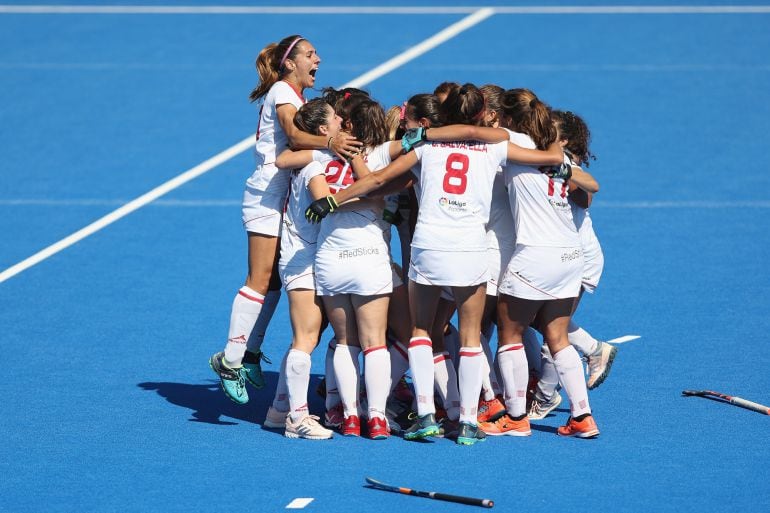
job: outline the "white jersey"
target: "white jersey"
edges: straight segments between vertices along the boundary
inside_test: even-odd
[[[492,199],[489,222],[486,224],[488,249],[514,248],[516,244],[515,227],[509,198],[504,179],[503,169],[501,167],[495,175],[492,192]]]
[[[580,247],[580,242],[568,198],[568,184],[565,180],[550,178],[535,167],[513,164],[509,164],[504,167],[505,178],[514,219],[517,244],[532,246],[567,247]],[[535,149],[536,145],[530,137],[524,134],[509,131],[511,141],[521,147]]]
[[[256,153],[256,159],[257,169],[247,182],[247,185],[258,190],[263,190],[276,187],[274,180],[278,180],[288,188],[289,178],[289,172],[282,172],[269,164],[274,164],[277,155],[288,148],[289,140],[277,117],[277,107],[284,104],[290,104],[299,109],[305,102],[300,92],[284,81],[277,81],[269,90],[260,109],[260,117],[257,130]],[[263,166],[270,172],[262,171]]]
[[[321,225],[319,241],[324,250],[339,250],[387,245],[384,232],[390,230],[390,226],[383,218],[383,211],[381,207],[375,207],[371,201],[362,201],[359,209],[354,202],[328,216]],[[326,179],[332,194],[348,187],[354,182],[353,171],[348,163],[336,158],[326,163]],[[389,142],[377,147],[368,154],[365,159],[369,168],[374,171],[384,168],[390,163]]]
[[[487,246],[485,226],[489,219],[494,178],[498,167],[506,163],[507,155],[507,142],[492,144],[476,141],[461,141],[457,142],[429,142],[413,149],[422,166],[419,177],[420,183],[418,194],[419,211],[412,246],[416,248],[446,251],[484,251]]]
[[[302,266],[308,261],[311,265],[315,254],[318,234],[320,228],[318,224],[308,222],[305,218],[305,211],[313,201],[308,187],[311,180],[315,177],[324,175],[328,161],[332,160],[333,156],[327,151],[314,151],[313,156],[315,160],[301,169],[296,169],[291,172],[291,183],[287,202],[283,217],[283,226],[281,234],[280,266]]]

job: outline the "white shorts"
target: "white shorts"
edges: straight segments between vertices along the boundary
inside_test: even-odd
[[[243,223],[247,232],[257,233],[276,237],[280,235],[282,216],[289,192],[288,186],[283,187],[283,181],[276,181],[276,186],[269,186],[264,190],[257,189],[247,184],[243,195],[242,214]],[[274,165],[270,164],[265,167]]]
[[[372,295],[388,294],[392,292],[393,286],[393,271],[387,246],[381,244],[349,249],[325,250],[321,248],[317,251],[315,263],[316,289],[318,295],[327,296],[341,294]]]
[[[302,289],[311,290],[316,290],[315,282],[315,278],[312,265],[308,267],[279,266],[279,273],[284,289],[287,291]]]
[[[593,233],[592,229],[588,237],[582,236],[581,239],[584,258],[584,264],[582,276],[582,285],[584,290],[589,293],[593,293],[599,283],[604,267],[604,258],[602,249],[597,238]]]
[[[583,258],[581,248],[542,247],[517,245],[499,287],[499,293],[523,299],[538,300],[551,300],[577,297],[581,286],[581,279],[583,267]]]
[[[498,287],[503,278],[507,266],[515,250],[514,245],[501,248],[487,248],[488,264],[490,273],[490,277],[487,283],[486,294],[495,297],[498,295]]]
[[[453,286],[462,287],[478,285],[488,281],[489,273],[486,250],[462,252],[432,250],[412,247],[411,258],[409,273],[409,279],[419,284],[441,286]]]

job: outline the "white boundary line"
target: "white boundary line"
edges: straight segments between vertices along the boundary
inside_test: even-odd
[[[669,14],[770,14],[770,6],[760,5],[648,6],[498,6],[494,7],[476,6],[437,6],[433,7],[377,6],[327,6],[323,7],[307,6],[288,7],[278,6],[176,6],[80,5],[0,5],[0,14],[193,14],[216,15],[273,14],[391,14],[395,15],[410,14],[467,14],[476,12],[481,8],[490,8],[497,14]]]
[[[315,499],[313,498],[294,498],[286,507],[286,509],[303,509]]]
[[[137,198],[65,238],[12,266],[0,273],[0,283],[16,275],[74,244],[133,212],[171,191],[207,172],[254,146],[254,133],[238,143]],[[490,9],[481,9],[447,27],[425,41],[380,65],[341,87],[361,87],[373,81],[477,24],[495,13]]]
[[[625,343],[631,341],[636,340],[641,338],[641,336],[635,335],[628,335],[605,341],[611,344],[618,344]]]

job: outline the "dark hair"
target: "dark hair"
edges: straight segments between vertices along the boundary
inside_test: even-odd
[[[286,53],[286,59],[294,59],[299,51],[298,44],[305,39],[299,35],[292,35],[283,39],[278,43],[272,43],[267,45],[259,54],[256,60],[256,67],[259,78],[259,84],[252,91],[249,97],[251,102],[254,102],[266,94],[269,90],[285,73],[284,63],[281,62]]]
[[[433,94],[437,96],[444,95],[448,95],[449,92],[460,87],[460,84],[454,82],[450,82],[446,81],[441,83],[434,89]]]
[[[488,112],[495,112],[499,120],[502,121],[502,97],[505,91],[502,87],[491,84],[487,84],[479,88],[483,95],[485,102],[485,110]]]
[[[445,124],[460,124],[477,125],[483,122],[483,116],[485,109],[485,104],[484,97],[480,90],[472,83],[467,83],[458,88],[450,90],[449,94],[440,107],[441,115]]]
[[[533,92],[527,89],[519,88],[506,91],[502,98],[502,109],[510,124],[509,129],[530,136],[535,143],[538,149],[544,150],[551,144],[556,141],[557,133],[551,117],[550,109],[546,104],[539,100]]]
[[[388,134],[384,111],[381,105],[376,101],[369,99],[362,99],[355,106],[350,113],[350,122],[352,126],[352,135],[366,147],[372,148],[381,144],[388,140]]]
[[[316,135],[320,135],[319,130],[320,126],[328,123],[328,113],[330,106],[323,98],[315,98],[302,105],[295,115],[293,121],[295,126],[299,129],[305,132]]]
[[[426,118],[430,123],[430,127],[441,127],[443,124],[440,112],[441,103],[436,95],[430,94],[418,94],[413,96],[407,101],[406,110],[410,118],[417,119]]]
[[[589,146],[591,138],[590,130],[584,120],[579,116],[570,111],[553,110],[552,115],[559,131],[559,138],[567,141],[565,149],[580,161],[580,165],[590,167],[590,160],[596,160],[596,156],[590,150]]]
[[[335,111],[342,119],[344,123],[350,121],[350,113],[355,106],[361,101],[370,99],[369,93],[360,89],[354,88],[345,88],[338,90],[331,87],[323,88],[323,98],[332,106]]]

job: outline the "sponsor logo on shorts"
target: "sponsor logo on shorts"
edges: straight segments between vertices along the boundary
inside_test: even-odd
[[[439,205],[451,212],[465,212],[467,209],[467,202],[455,200],[456,199],[449,199],[445,197],[441,197],[439,200]]]
[[[564,253],[561,256],[561,261],[563,262],[567,262],[580,258],[582,253],[580,249],[576,249],[570,252]]]
[[[381,249],[377,247],[363,247],[347,250],[343,250],[338,253],[338,259],[342,260],[352,258],[369,255],[379,255]]]

